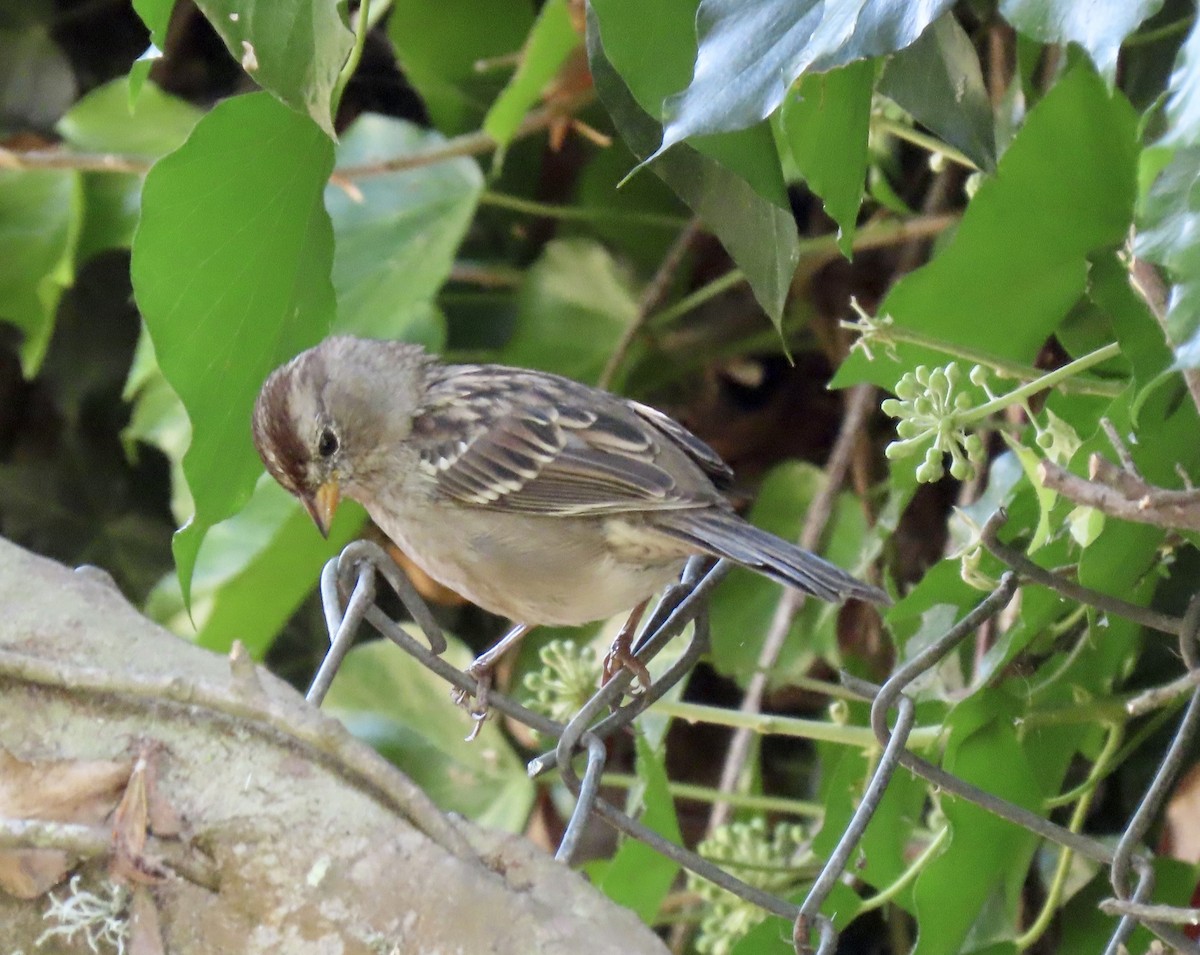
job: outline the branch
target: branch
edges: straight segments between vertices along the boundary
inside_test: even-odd
[[[1044,486],[1081,505],[1092,507],[1107,515],[1131,522],[1154,525],[1166,529],[1200,531],[1200,491],[1179,491],[1160,488],[1148,483],[1139,476],[1116,466],[1098,454],[1089,457],[1089,478],[1085,479],[1050,461],[1042,461],[1039,466],[1039,478]]]

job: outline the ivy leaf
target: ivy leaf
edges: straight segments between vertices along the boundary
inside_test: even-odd
[[[1018,30],[1042,43],[1063,45],[1074,42],[1087,50],[1098,70],[1111,85],[1115,80],[1119,50],[1125,39],[1146,19],[1161,10],[1164,0],[1126,0],[1122,3],[1104,4],[1082,4],[1072,0],[1000,0],[1000,13]]]
[[[21,357],[24,374],[31,378],[40,367],[54,327],[54,317],[63,292],[74,280],[74,256],[83,217],[81,178],[77,172],[54,170],[0,170],[0,318],[10,321],[23,332]]]
[[[484,826],[520,832],[531,810],[535,790],[523,764],[493,720],[484,724],[474,745],[464,745],[463,738],[470,721],[464,712],[452,703],[445,681],[387,640],[378,640],[352,649],[342,664],[325,700],[324,709],[338,717],[354,735],[368,743],[401,769],[443,810],[460,814]],[[447,633],[448,648],[442,657],[455,666],[466,667],[472,655],[462,642]]]
[[[778,329],[784,304],[799,258],[799,244],[796,226],[791,213],[766,199],[744,179],[729,171],[725,166],[686,145],[650,163],[650,168],[707,224],[745,275],[760,305]],[[605,56],[594,12],[590,6],[587,35],[589,62],[597,92],[634,155],[642,159],[654,150],[662,128],[640,108],[630,91]]]
[[[530,4],[517,0],[396,0],[387,21],[387,31],[406,79],[418,93],[433,122],[442,133],[452,135],[477,129],[490,104],[503,86],[504,71],[495,67],[482,72],[476,65],[505,58],[521,48],[533,19]]]
[[[950,12],[937,19],[913,44],[889,58],[879,84],[879,91],[952,146],[958,149],[983,170],[993,170],[996,159],[996,141],[992,110],[974,45],[954,16]]]
[[[1167,269],[1176,283],[1169,294],[1167,317],[1167,337],[1174,347],[1176,368],[1200,367],[1200,222],[1200,145],[1179,149],[1151,187],[1141,206],[1139,218],[1142,227],[1135,241],[1135,251],[1138,255]]]
[[[856,222],[867,172],[871,105],[876,70],[873,63],[864,61],[825,73],[807,76],[791,90],[780,113],[780,127],[798,169],[810,188],[822,199],[826,213],[839,225],[838,244],[844,256],[851,257]]]
[[[697,13],[698,50],[692,80],[687,89],[666,101],[663,140],[656,155],[689,137],[745,128],[773,113],[782,104],[789,86],[808,71],[817,72],[902,49],[916,40],[928,25],[950,6],[949,0],[920,0],[906,5],[867,0],[829,4],[811,0],[702,0]]]
[[[1085,61],[1065,75],[1030,113],[1024,126],[1001,159],[995,177],[983,180],[954,236],[934,260],[899,281],[877,309],[900,325],[951,344],[964,344],[990,354],[1029,363],[1086,288],[1089,260],[1094,251],[1121,245],[1129,230],[1136,184],[1137,134],[1135,113],[1120,94],[1111,94]],[[935,350],[900,344],[896,349],[898,361],[878,353],[872,363],[856,352],[838,370],[835,387],[867,379],[890,389],[904,372],[922,364],[944,364],[945,356]]]

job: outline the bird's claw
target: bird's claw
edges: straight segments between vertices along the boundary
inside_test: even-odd
[[[464,738],[469,743],[477,738],[489,714],[488,697],[492,679],[491,667],[479,667],[474,664],[465,671],[470,676],[475,678],[476,684],[473,693],[463,689],[456,689],[452,695],[454,702],[468,711],[474,723],[470,733]]]
[[[633,654],[629,647],[618,642],[614,642],[604,659],[601,686],[605,685],[622,670],[628,670],[634,677],[641,690],[648,690],[651,685],[651,676],[646,666],[637,656]]]

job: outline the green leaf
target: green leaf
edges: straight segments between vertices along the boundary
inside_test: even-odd
[[[1019,916],[1023,883],[1038,837],[963,800],[943,794],[938,801],[952,832],[946,848],[919,874],[914,893],[919,933],[914,955],[948,955],[964,951],[964,943],[970,935],[973,949],[1010,936]],[[982,691],[958,706],[947,721],[951,732],[943,765],[947,771],[994,794],[1028,808],[1040,808],[1042,796],[1015,733],[1013,721],[1018,714],[1009,698],[1000,691]]]
[[[528,777],[522,760],[513,752],[495,721],[486,722],[472,746],[462,741],[470,726],[470,716],[452,703],[446,683],[388,640],[377,640],[349,651],[327,696],[323,709],[339,718],[349,730],[399,767],[444,811],[458,813],[484,826],[520,833],[524,827],[534,798],[534,786]],[[446,635],[450,646],[442,658],[459,668],[469,665],[470,651],[452,635]]]
[[[1045,487],[1038,478],[1038,469],[1042,459],[1040,455],[1009,434],[1003,434],[1004,441],[1020,463],[1026,478],[1035,493],[1039,508],[1039,518],[1038,523],[1026,552],[1032,554],[1048,542],[1052,531],[1051,512],[1058,498],[1057,493]]]
[[[801,0],[701,0],[696,21],[699,44],[693,77],[687,89],[666,101],[661,152],[689,137],[745,128],[770,115],[782,104],[789,85],[809,71],[817,72],[899,50],[915,41],[927,26],[951,4],[946,0],[926,0],[918,5],[871,4],[864,0],[835,4]]]
[[[487,113],[483,128],[503,149],[511,140],[525,115],[540,99],[542,94],[572,51],[579,47],[581,40],[572,23],[567,0],[549,0],[542,7],[521,53],[519,65],[509,83]]]
[[[412,170],[359,178],[350,189],[335,179],[324,192],[336,239],[332,276],[337,298],[336,331],[370,337],[404,339],[437,350],[444,346],[445,323],[433,300],[449,275],[456,251],[472,220],[483,185],[482,175],[474,159],[462,157]],[[367,164],[429,148],[445,142],[439,134],[423,130],[405,121],[370,114],[360,117],[345,135],[337,151],[338,166]]]
[[[513,336],[501,351],[501,359],[509,364],[551,371],[585,382],[595,382],[625,329],[637,316],[637,305],[628,280],[604,247],[590,239],[567,239],[548,242],[537,262],[527,271],[517,297],[518,314]]]
[[[589,41],[597,50],[601,49],[637,102],[630,116],[608,109],[622,135],[641,159],[653,152],[661,140],[664,98],[688,83],[696,53],[695,30],[696,0],[668,0],[650,5],[632,0],[602,0],[588,6],[594,29],[589,29]],[[790,211],[775,145],[767,122],[757,122],[739,131],[699,137],[690,145],[748,183],[760,196],[782,209]],[[647,114],[656,125],[644,134],[638,129],[641,112]],[[645,145],[633,145],[645,137]],[[596,64],[591,64],[595,81]]]
[[[974,45],[951,12],[940,17],[911,45],[889,58],[879,84],[879,92],[885,95],[947,143],[959,150],[983,170],[994,170],[997,152],[992,109]]]
[[[1195,238],[1200,225],[1200,145],[1180,149],[1155,181],[1141,206],[1139,217],[1140,227],[1134,246],[1136,254],[1167,269],[1175,282],[1168,300],[1167,337],[1174,349],[1175,365],[1181,368],[1200,367],[1200,245]]]
[[[331,138],[335,135],[332,112],[332,96],[341,69],[348,59],[354,38],[343,22],[338,4],[325,0],[197,0],[197,5],[221,38],[234,58],[254,81],[292,108],[311,117]]]
[[[984,180],[950,241],[933,261],[898,282],[878,309],[901,326],[952,344],[963,344],[1000,357],[1031,363],[1047,338],[1085,289],[1089,256],[1096,250],[1120,245],[1128,235],[1135,189],[1137,145],[1136,116],[1120,94],[1110,94],[1098,76],[1084,64],[1063,77],[1030,113],[1027,122],[1000,161],[996,177]],[[899,344],[897,361],[879,354],[872,363],[856,352],[843,364],[833,382],[836,387],[867,379],[890,389],[905,371],[922,364],[942,364],[946,356],[931,349]]]
[[[707,224],[745,275],[758,301],[777,328],[799,257],[798,234],[792,214],[757,193],[747,182],[717,162],[685,145],[652,163],[650,168]],[[633,154],[642,158],[652,152],[661,134],[660,126],[642,111],[607,59],[599,41],[599,30],[592,10],[589,6],[588,50],[589,62],[597,92]]]
[[[132,0],[132,6],[150,32],[153,43],[160,50],[166,47],[166,34],[175,0]]]
[[[71,171],[45,170],[0,170],[0,319],[9,321],[22,331],[21,360],[25,376],[32,377],[40,367],[53,330],[56,310],[64,289],[74,281],[74,255],[82,221],[82,195],[80,175]]]
[[[331,280],[332,230],[321,200],[333,163],[332,144],[312,121],[288,110],[263,93],[223,101],[201,120],[183,147],[158,162],[145,181],[141,224],[134,239],[132,269],[136,297],[151,336],[161,370],[188,410],[194,436],[183,465],[195,502],[195,514],[173,541],[176,563],[186,600],[196,555],[207,530],[246,502],[262,469],[250,439],[250,414],[259,388],[271,369],[319,340],[329,331],[335,307]]]
[[[1000,0],[1000,13],[1017,29],[1042,43],[1062,45],[1076,43],[1086,49],[1099,71],[1111,85],[1115,81],[1119,49],[1125,39],[1146,19],[1160,10],[1164,0],[1128,0],[1122,3],[1102,4],[1081,4],[1073,0]]]
[[[625,837],[597,886],[613,901],[632,910],[647,924],[653,924],[679,870],[679,865],[636,839]],[[647,742],[641,732],[635,732],[637,768],[644,810],[640,815],[640,821],[662,837],[677,845],[683,844],[666,771],[661,758]]]
[[[300,504],[274,481],[264,475],[246,506],[230,519],[215,526],[206,537],[198,554],[192,588],[190,614],[184,607],[178,577],[173,574],[161,581],[146,609],[156,619],[208,649],[226,654],[237,640],[258,660],[266,654],[277,634],[308,594],[315,590],[323,564],[359,536],[366,516],[354,502],[346,502],[338,511],[327,540],[323,539]]]
[[[870,885],[883,890],[903,874],[910,862],[912,828],[921,817],[928,792],[925,781],[906,772],[898,772],[893,776],[863,836],[856,854],[856,874]],[[816,743],[822,766],[819,800],[825,808],[820,831],[812,840],[813,851],[822,860],[831,855],[862,798],[864,788],[875,765],[863,751],[832,743]],[[857,907],[832,911],[827,904],[823,910],[843,926],[857,914]],[[854,724],[864,725],[869,722],[869,711],[865,705],[853,702]],[[896,903],[911,909],[911,887],[897,897]]]
[[[128,79],[123,76],[94,89],[72,106],[56,125],[56,130],[70,146],[79,151],[110,152],[142,157],[157,158],[182,146],[203,113],[189,103],[165,92],[152,83],[148,84],[134,102],[130,103]]]
[[[406,79],[419,94],[434,124],[445,134],[458,134],[478,128],[490,104],[502,86],[504,73],[495,67],[480,73],[476,65],[518,53],[533,22],[531,6],[521,0],[398,0],[393,5],[387,29]]]
[[[807,76],[790,91],[780,113],[780,124],[793,159],[809,187],[823,200],[825,211],[837,223],[839,247],[844,255],[851,258],[856,220],[863,193],[868,163],[868,139],[875,74],[875,64],[865,61],[825,73]]]
[[[1171,364],[1173,356],[1164,341],[1161,327],[1150,312],[1145,299],[1133,289],[1128,268],[1115,251],[1104,251],[1093,257],[1089,274],[1089,298],[1106,313],[1112,323],[1112,329],[1121,347],[1121,353],[1130,362],[1136,381],[1141,385],[1146,385]]]

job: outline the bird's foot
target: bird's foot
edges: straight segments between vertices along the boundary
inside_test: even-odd
[[[469,743],[477,737],[488,714],[488,692],[491,686],[494,668],[506,652],[519,643],[532,627],[522,623],[517,623],[492,647],[477,658],[465,672],[476,680],[476,686],[474,694],[462,689],[455,690],[453,694],[454,701],[468,710],[475,722],[472,732],[466,738]],[[472,706],[468,701],[473,697],[475,702]]]
[[[630,611],[629,617],[609,648],[604,660],[604,676],[599,680],[602,687],[625,668],[632,673],[643,690],[650,690],[650,673],[643,662],[634,655],[634,636],[637,631],[637,624],[641,622],[648,600],[644,600]]]
[[[647,668],[630,649],[628,642],[621,646],[619,641],[614,641],[604,659],[601,686],[605,685],[622,670],[628,670],[633,676],[639,686],[643,690],[649,689],[651,685],[651,677]]]
[[[473,721],[471,732],[465,738],[467,742],[473,742],[478,736],[484,723],[489,715],[488,696],[492,681],[492,671],[490,666],[481,666],[478,660],[467,669],[466,673],[475,679],[475,688],[473,693],[463,689],[455,689],[452,695],[455,703],[467,710]]]
[[[602,686],[606,684],[623,669],[629,671],[635,678],[642,689],[650,689],[651,679],[648,669],[632,652],[633,639],[639,623],[649,601],[644,601],[633,609],[629,617],[614,640],[603,662]]]

